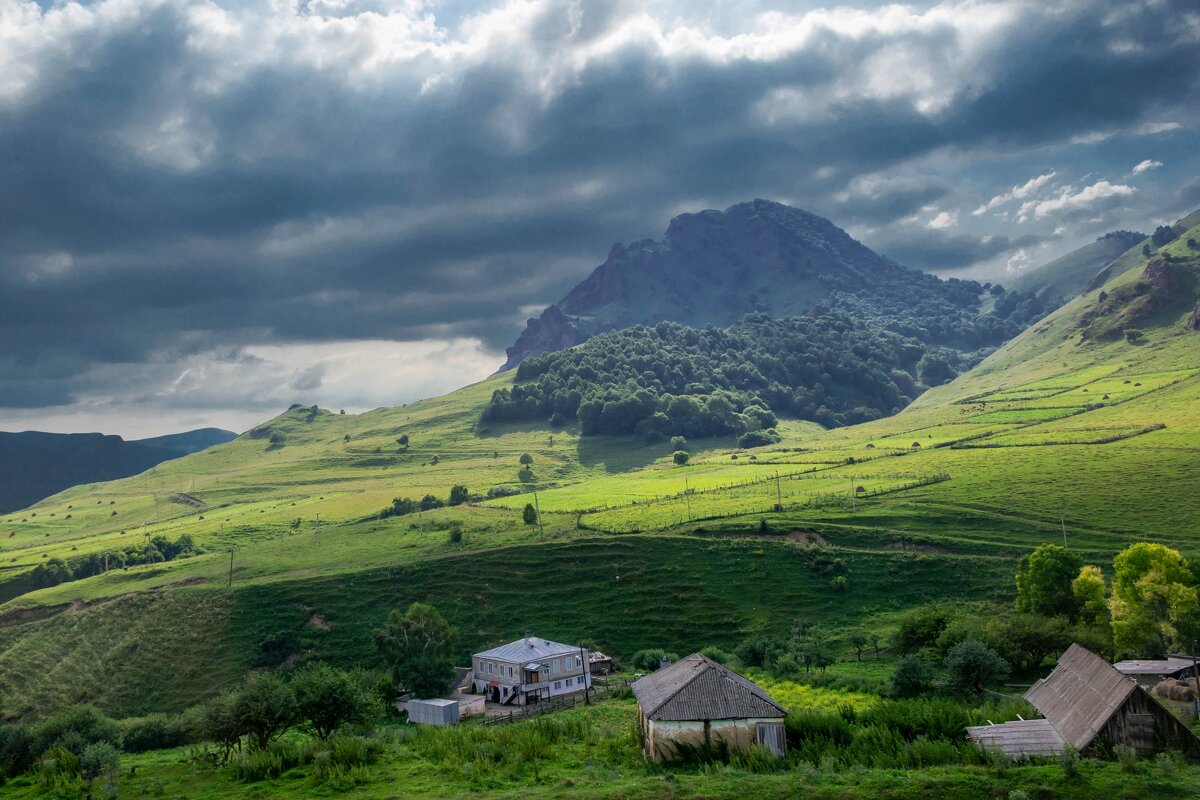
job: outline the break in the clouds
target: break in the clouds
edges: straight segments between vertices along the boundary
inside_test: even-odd
[[[768,196],[824,213],[870,245],[914,266],[959,274],[999,276],[1019,252],[1032,261],[1058,254],[1113,227],[1144,228],[1190,211],[1200,159],[1200,13],[1193,2],[988,2],[816,4],[535,0],[474,4],[460,0],[95,0],[91,2],[0,0],[0,322],[0,427],[95,427],[136,434],[162,420],[238,426],[296,400],[357,410],[452,388],[499,365],[527,310],[556,300],[620,241],[660,235],[672,213]]]

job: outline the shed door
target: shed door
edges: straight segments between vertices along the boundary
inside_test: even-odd
[[[756,726],[756,739],[758,744],[764,747],[777,756],[782,757],[786,755],[786,742],[784,724],[780,722],[759,722]]]
[[[1154,749],[1155,718],[1153,714],[1131,714],[1126,714],[1127,745],[1133,748],[1141,755],[1149,755],[1153,753]]]

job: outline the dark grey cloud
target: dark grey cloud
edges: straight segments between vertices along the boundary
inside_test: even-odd
[[[175,381],[188,358],[250,369],[258,358],[246,346],[369,340],[477,339],[489,353],[511,342],[527,308],[554,301],[604,257],[612,242],[660,235],[672,213],[762,196],[787,200],[828,215],[897,260],[928,269],[953,270],[999,262],[1021,248],[1094,236],[1102,223],[1132,228],[1197,194],[1177,185],[1198,172],[1199,14],[1190,2],[925,3],[903,12],[874,3],[826,9],[760,2],[731,14],[723,4],[541,1],[528,4],[309,2],[291,12],[258,2],[221,5],[179,0],[137,5],[98,0],[82,6],[48,4],[0,29],[0,146],[0,164],[0,408],[63,404],[132,380]],[[1036,199],[1046,212],[1018,222],[1020,201],[974,217],[971,209],[1049,169],[1058,176]],[[1101,200],[1053,205],[1102,181],[1132,189]],[[326,373],[300,373],[290,382],[329,390]],[[1134,178],[1129,167],[1151,156],[1168,167]]]

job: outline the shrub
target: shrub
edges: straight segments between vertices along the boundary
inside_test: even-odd
[[[519,459],[519,463],[524,466],[529,466],[534,463],[534,459],[532,455],[528,453],[522,453]]]
[[[4,778],[21,774],[29,770],[35,761],[35,735],[29,725],[21,723],[0,726],[0,785]]]
[[[800,748],[807,742],[817,740],[839,747],[847,747],[854,739],[855,733],[852,725],[839,714],[812,712],[801,712],[788,715],[785,721],[785,730],[789,747]]]
[[[448,501],[448,505],[452,506],[461,505],[469,500],[469,489],[464,485],[455,485],[451,487]]]
[[[699,651],[700,654],[720,664],[727,665],[731,663],[734,659],[733,654],[715,646],[708,646]]]
[[[270,743],[267,747],[239,754],[232,762],[232,768],[235,778],[244,782],[254,782],[277,777],[292,768],[305,762],[306,755],[305,750],[295,743],[288,741],[276,741]]]
[[[677,435],[671,437],[671,449],[674,451],[689,451],[690,449],[686,437]]]
[[[273,430],[270,434],[268,442],[273,446],[279,447],[284,445],[287,439],[286,435],[283,431]]]
[[[450,527],[448,534],[448,544],[458,544],[462,542],[463,538],[463,530],[461,524],[455,524]]]
[[[923,659],[912,655],[906,655],[899,659],[890,680],[889,690],[896,697],[913,697],[927,692],[932,685],[933,671],[931,665]]]
[[[630,665],[634,670],[649,672],[658,670],[664,657],[673,663],[678,660],[679,656],[659,648],[637,650],[629,660]]]
[[[143,717],[129,718],[121,721],[123,748],[124,752],[135,753],[177,747],[190,743],[192,739],[188,734],[181,719],[163,714],[154,714]]]
[[[902,620],[899,628],[894,637],[894,643],[902,655],[907,655],[920,649],[934,644],[950,622],[950,614],[946,609],[936,606],[925,606],[909,612]]]
[[[88,787],[88,797],[94,797],[93,788],[97,780],[102,780],[106,797],[115,798],[117,795],[117,786],[120,770],[120,751],[109,742],[96,742],[87,746],[79,759],[78,765],[80,774]]]
[[[99,742],[106,742],[119,749],[122,743],[120,724],[93,706],[85,705],[73,707],[49,718],[36,728],[35,738],[33,748],[36,753],[44,753],[57,745],[61,745],[72,751],[76,756],[81,755],[87,745]]]
[[[963,705],[946,698],[920,698],[916,699],[882,700],[859,714],[859,721],[865,725],[880,725],[896,731],[906,740],[911,741],[921,737],[932,739],[958,739],[972,722],[971,716]]]
[[[531,503],[527,503],[523,510],[523,520],[526,525],[534,525],[538,523],[538,515],[535,506]]]
[[[762,430],[748,431],[737,438],[737,445],[739,448],[746,449],[764,446],[777,443],[781,440],[781,436],[773,429]]]
[[[234,706],[234,711],[240,730],[248,735],[251,745],[258,750],[265,750],[272,740],[297,722],[297,709],[296,698],[292,688],[277,673],[263,672],[249,679],[237,694]]]
[[[682,450],[678,450],[673,453],[673,462],[678,465],[687,465],[691,457],[688,452]]]
[[[1134,748],[1124,745],[1119,744],[1114,747],[1114,752],[1121,772],[1133,773],[1139,771],[1138,755]]]
[[[948,674],[949,687],[956,691],[981,693],[985,685],[1000,681],[1009,676],[1010,668],[1008,663],[983,643],[972,639],[966,639],[949,650],[944,660],[944,665]]]

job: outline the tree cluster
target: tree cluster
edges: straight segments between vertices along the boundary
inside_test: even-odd
[[[189,534],[182,534],[178,539],[171,540],[161,535],[153,537],[145,544],[124,549],[93,553],[70,562],[59,557],[50,558],[33,569],[30,576],[37,587],[47,587],[100,574],[105,571],[139,565],[169,561],[201,553]]]
[[[698,329],[664,321],[652,327],[639,326],[594,337],[580,347],[527,359],[518,368],[514,387],[495,391],[482,416],[484,423],[548,419],[555,426],[577,420],[584,436],[634,434],[653,440],[676,436],[696,437],[758,433],[747,445],[773,441],[777,412],[831,426],[866,421],[899,411],[924,389],[916,378],[924,357],[929,374],[939,382],[954,375],[961,359],[953,353],[940,354],[939,368],[931,367],[934,350],[914,339],[871,327],[840,313],[780,320],[754,313],[729,329]]]

